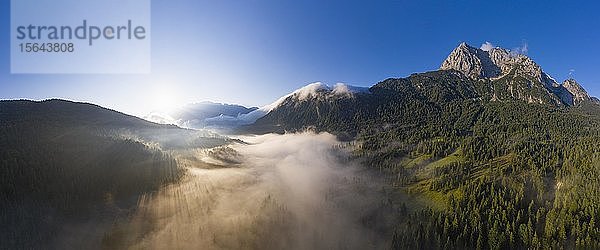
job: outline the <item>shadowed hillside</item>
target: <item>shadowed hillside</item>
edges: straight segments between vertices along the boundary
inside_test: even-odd
[[[3,205],[0,209],[0,223],[2,230],[0,241],[3,247],[30,247],[53,246],[59,248],[79,246],[84,248],[99,246],[103,230],[107,230],[116,219],[126,217],[135,206],[139,195],[156,191],[162,186],[177,181],[184,172],[175,159],[166,149],[182,147],[206,147],[223,144],[226,140],[220,137],[182,129],[172,126],[160,125],[90,104],[69,102],[60,100],[38,101],[0,101],[0,199]],[[93,225],[93,229],[86,228]]]

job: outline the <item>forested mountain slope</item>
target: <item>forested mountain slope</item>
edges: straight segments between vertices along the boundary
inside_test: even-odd
[[[0,199],[3,203],[0,208],[1,246],[10,248],[17,247],[36,248],[49,246],[53,248],[99,246],[102,238],[98,233],[111,227],[115,218],[126,216],[135,205],[140,195],[156,191],[159,187],[178,180],[184,172],[167,150],[184,146],[206,147],[226,143],[226,139],[213,135],[150,122],[91,104],[52,100],[38,102],[22,100],[18,101],[0,101]],[[67,228],[75,228],[86,223],[95,224],[94,228],[86,231],[69,232]],[[53,242],[59,239],[65,239],[64,233],[75,242]]]
[[[360,93],[347,96],[335,96],[327,92],[316,92],[307,98],[291,97],[253,125],[261,129],[268,127],[278,131],[295,131],[311,128],[321,131],[327,131],[355,139],[354,155],[368,166],[387,173],[390,183],[400,191],[426,198],[436,204],[429,209],[415,208],[411,217],[398,225],[394,243],[395,248],[417,249],[422,248],[482,248],[486,249],[515,248],[600,248],[600,109],[597,99],[591,97],[571,78],[563,84],[558,84],[526,56],[516,55],[489,69],[489,64],[464,69],[452,67],[465,63],[447,64],[443,70],[412,75],[406,78],[385,80],[371,87],[369,93]],[[403,201],[395,201],[401,211],[405,211]],[[464,50],[465,44],[456,49]]]

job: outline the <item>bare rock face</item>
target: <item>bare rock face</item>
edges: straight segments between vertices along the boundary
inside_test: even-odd
[[[472,47],[465,43],[461,43],[458,47],[454,49],[441,66],[442,70],[452,69],[460,71],[472,79],[496,78],[507,74],[514,70],[520,75],[535,79],[545,85],[554,86],[558,85],[553,79],[545,74],[540,67],[531,59],[525,55],[514,53],[506,49],[497,47],[486,51],[478,48]]]
[[[497,77],[501,73],[501,69],[492,61],[487,51],[472,47],[462,42],[458,47],[454,49],[448,57],[443,63],[441,67],[442,70],[453,69],[462,72],[467,76],[474,79]]]
[[[578,83],[573,79],[572,78],[564,81],[562,85],[572,96],[573,102],[574,104],[578,104],[584,101],[592,100],[591,98],[584,88]]]
[[[440,70],[456,70],[461,72],[468,77],[474,80],[488,80],[492,82],[502,82],[505,91],[499,90],[500,92],[509,93],[504,95],[514,99],[518,99],[529,102],[548,103],[555,105],[565,105],[572,106],[586,100],[591,100],[591,98],[583,88],[574,80],[570,79],[561,84],[545,73],[539,65],[526,55],[515,53],[507,49],[497,47],[485,50],[473,47],[465,43],[462,43],[454,49],[442,64]],[[492,93],[492,100],[496,101],[503,93]]]

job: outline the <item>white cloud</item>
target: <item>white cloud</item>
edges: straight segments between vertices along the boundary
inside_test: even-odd
[[[527,55],[528,51],[528,43],[524,41],[523,41],[522,45],[518,47],[511,50],[512,53],[516,55],[520,54],[523,55]]]
[[[480,49],[485,51],[489,51],[495,47],[492,43],[486,41],[486,42],[481,45]]]
[[[342,83],[336,83],[333,88],[332,93],[336,95],[351,95],[357,93],[369,93],[369,88],[365,87],[360,87],[349,85]]]
[[[327,86],[327,85],[320,82],[316,82],[305,86],[293,92],[297,95],[300,100],[303,100],[311,96],[316,95],[318,91],[325,90],[331,90],[331,88]]]

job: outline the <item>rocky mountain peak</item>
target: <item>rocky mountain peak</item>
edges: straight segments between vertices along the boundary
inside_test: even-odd
[[[473,79],[496,77],[500,73],[500,69],[491,61],[488,52],[471,46],[463,42],[453,50],[446,60],[442,64],[441,69],[445,70],[448,69],[454,69],[462,72],[467,76]]]
[[[514,98],[531,102],[531,100],[539,100],[538,102],[546,102],[541,100],[551,100],[550,103],[557,104],[573,105],[579,103],[584,100],[590,100],[591,98],[583,88],[571,78],[561,85],[549,75],[545,73],[538,64],[526,55],[502,48],[498,47],[493,47],[488,43],[480,48],[473,47],[465,43],[462,43],[454,49],[442,64],[440,69],[445,70],[451,69],[459,71],[468,77],[474,80],[486,79],[495,82],[502,82],[502,85],[497,86],[496,91],[504,89],[505,97]],[[497,93],[492,93],[495,98]]]
[[[573,103],[576,104],[580,103],[583,101],[590,100],[591,98],[584,88],[583,88],[575,79],[571,78],[566,80],[562,83],[562,85],[570,94],[571,92]]]
[[[459,46],[455,48],[442,64],[440,69],[444,70],[451,69],[457,70],[462,72],[467,76],[473,79],[486,79],[497,78],[512,72],[540,82],[549,86],[555,86],[559,85],[543,72],[540,66],[535,63],[532,59],[525,55],[514,52],[510,50],[498,47],[487,49],[475,48],[463,42]]]

